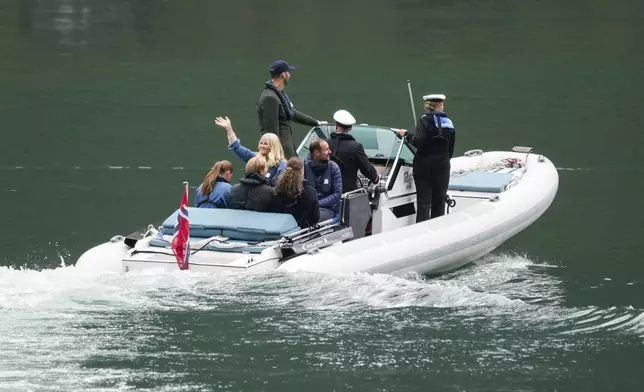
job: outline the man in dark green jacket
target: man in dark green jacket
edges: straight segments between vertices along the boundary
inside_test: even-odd
[[[291,121],[310,126],[315,126],[328,123],[325,121],[319,121],[307,115],[296,110],[284,90],[290,78],[290,71],[296,69],[282,60],[278,60],[271,65],[270,69],[271,81],[266,82],[257,104],[257,111],[260,130],[261,134],[268,133],[274,133],[279,136],[285,155],[285,160],[297,156],[296,151],[296,146],[291,127]]]

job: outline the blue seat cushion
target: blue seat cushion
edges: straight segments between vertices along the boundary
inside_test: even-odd
[[[513,177],[511,173],[503,173],[491,172],[475,171],[456,177],[450,178],[449,189],[450,190],[478,192],[499,193],[505,191],[508,184],[509,184]]]
[[[209,244],[202,248],[208,250],[221,252],[244,253],[251,253],[258,254],[262,252],[267,247],[261,246],[252,245],[236,247],[218,247],[213,244]],[[170,242],[163,239],[157,237],[153,237],[150,243],[151,246],[153,246],[165,248],[170,246]],[[196,242],[202,239],[195,238],[191,240],[191,253],[200,248],[196,244]]]
[[[288,234],[300,229],[296,221],[291,214],[259,212],[243,210],[187,207],[190,223],[190,236],[205,238],[219,235],[238,240],[249,241],[262,241],[277,240]],[[162,234],[172,235],[177,221],[177,210],[162,223]]]

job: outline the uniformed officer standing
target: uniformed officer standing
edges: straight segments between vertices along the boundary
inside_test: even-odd
[[[358,189],[357,176],[358,170],[373,183],[379,182],[379,176],[376,169],[369,161],[364,149],[363,145],[359,142],[349,133],[356,121],[354,117],[346,110],[338,110],[333,116],[336,123],[336,131],[331,133],[329,143],[331,151],[331,159],[339,165],[342,177],[342,188],[344,193]]]
[[[417,193],[417,223],[444,215],[447,192],[450,176],[450,160],[454,154],[455,136],[455,129],[453,123],[444,112],[444,101],[447,97],[442,94],[431,94],[423,96],[426,113],[418,120],[414,134],[408,132],[404,129],[399,130],[399,134],[417,149],[413,164],[413,175]]]

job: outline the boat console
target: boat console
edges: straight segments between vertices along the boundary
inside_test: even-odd
[[[365,192],[371,207],[366,235],[388,231],[414,223],[416,211],[415,203],[416,193],[413,175],[414,148],[398,135],[397,129],[365,124],[355,124],[350,133],[356,140],[362,144],[369,161],[373,164],[380,175],[380,180],[378,184],[373,184],[358,171],[358,187]],[[335,124],[326,124],[313,127],[298,146],[298,154],[303,160],[309,153],[309,144],[316,139],[330,139],[331,134],[335,131]]]
[[[368,191],[373,202],[381,192],[391,192],[397,184],[400,189],[401,182],[405,183],[401,189],[408,188],[410,176],[404,172],[410,172],[414,157],[413,147],[400,138],[395,129],[364,124],[357,124],[352,127],[350,134],[363,145],[366,154],[369,160],[375,167],[381,179],[380,184],[372,184],[362,173],[358,172],[357,186]],[[316,139],[329,139],[335,128],[334,124],[326,124],[313,127],[298,146],[298,154],[303,160],[309,153],[309,144]],[[410,168],[403,171],[400,177],[402,167]],[[377,209],[377,201],[371,205]],[[394,192],[396,196],[400,192]]]

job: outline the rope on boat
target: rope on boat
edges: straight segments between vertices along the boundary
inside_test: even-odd
[[[456,203],[456,200],[449,197],[451,196],[447,195],[446,194],[446,198],[447,214],[449,214],[450,207],[451,208],[455,207]]]

